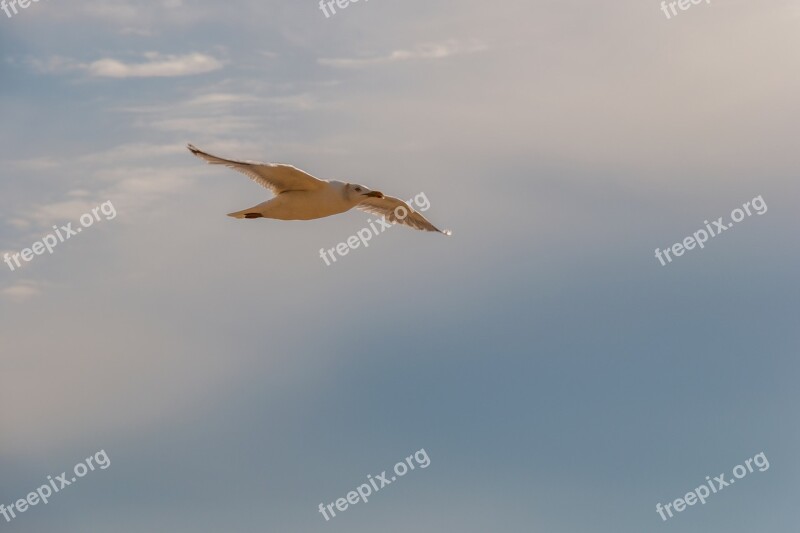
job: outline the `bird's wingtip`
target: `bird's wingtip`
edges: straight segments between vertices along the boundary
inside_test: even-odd
[[[187,146],[188,150],[192,152],[193,154],[197,154],[200,150],[192,144],[188,142]]]

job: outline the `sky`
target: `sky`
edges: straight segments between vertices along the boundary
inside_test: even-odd
[[[0,532],[115,532],[481,532],[604,533],[797,531],[799,310],[797,226],[800,68],[800,4],[795,0],[702,2],[667,17],[659,1],[509,0],[504,2],[363,0],[327,16],[316,2],[173,0],[39,1],[0,21],[0,256],[18,254],[66,225],[83,230],[14,269],[0,263],[0,503],[7,508],[89,458],[110,460],[8,522],[0,513]],[[320,178],[356,182],[406,200],[424,192],[431,205],[424,215],[451,237],[396,226],[327,266],[319,253],[347,240],[374,218],[358,210],[315,221],[235,220],[224,215],[265,201],[270,193],[234,171],[206,165],[186,151],[186,143],[228,158],[290,163]],[[679,513],[676,499],[761,454],[769,463]],[[342,512],[334,502],[422,450],[429,460]],[[738,217],[742,219],[698,247],[695,234]],[[664,520],[656,507],[669,504],[675,516]],[[672,248],[693,235],[692,249]],[[654,250],[673,253],[663,265]],[[318,511],[333,503],[335,518]]]

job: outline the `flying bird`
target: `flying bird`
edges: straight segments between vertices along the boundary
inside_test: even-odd
[[[449,230],[440,230],[402,200],[372,190],[362,185],[332,180],[321,180],[291,165],[225,159],[204,152],[189,143],[188,149],[196,156],[211,164],[226,166],[244,174],[273,193],[275,197],[250,208],[227,215],[239,219],[269,218],[283,220],[309,220],[322,218],[348,211],[354,207],[385,218],[389,222],[402,224],[415,229],[451,235]]]

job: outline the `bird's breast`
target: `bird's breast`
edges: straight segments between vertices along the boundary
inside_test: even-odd
[[[286,220],[310,220],[329,216],[347,211],[352,207],[341,194],[325,189],[312,191],[287,191],[280,194],[268,203],[268,215],[274,218]]]

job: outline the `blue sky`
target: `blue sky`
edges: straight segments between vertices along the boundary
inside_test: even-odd
[[[0,517],[2,531],[216,532],[285,531],[486,532],[796,531],[798,340],[797,164],[800,9],[795,1],[702,3],[668,20],[653,1],[359,2],[326,19],[315,2],[181,0],[61,2],[43,0],[9,18],[0,14],[0,254],[17,252],[109,200],[119,213],[16,270],[0,269],[0,502],[9,505],[102,448],[113,463],[9,523]],[[424,214],[452,238],[396,227],[327,267],[318,255],[364,227],[370,216],[356,211],[313,222],[242,221],[224,215],[267,199],[268,193],[231,170],[203,165],[184,148],[188,142],[221,156],[291,163],[321,178],[358,182],[405,199],[424,191],[432,206]],[[763,451],[771,465],[663,523],[654,510]],[[423,447],[432,461],[328,522],[317,511]],[[653,255],[759,195],[769,208],[663,267]]]

